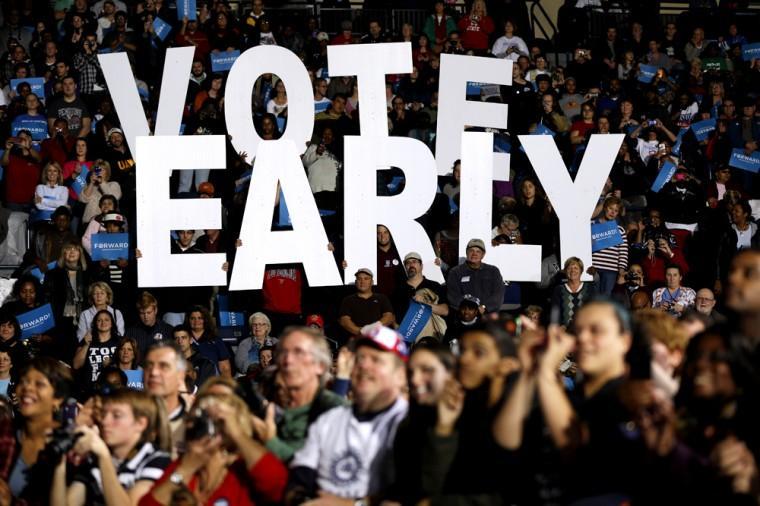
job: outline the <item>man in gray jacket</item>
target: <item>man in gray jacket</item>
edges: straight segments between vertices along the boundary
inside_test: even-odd
[[[453,268],[449,272],[447,280],[447,296],[450,307],[458,308],[462,300],[464,294],[470,294],[480,300],[481,304],[479,308],[480,314],[498,311],[502,304],[504,296],[504,283],[499,269],[495,266],[482,262],[486,252],[484,241],[476,238],[470,240],[467,245],[465,262]]]

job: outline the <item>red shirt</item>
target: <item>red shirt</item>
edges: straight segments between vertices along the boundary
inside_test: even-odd
[[[461,41],[465,49],[481,50],[485,50],[489,49],[489,36],[494,30],[494,25],[492,19],[488,16],[482,17],[476,21],[471,19],[469,15],[462,18],[458,24],[458,28],[461,34]]]
[[[278,268],[266,270],[263,285],[264,309],[276,313],[298,315],[302,313],[301,305],[302,279],[302,274],[299,268],[292,267],[290,268]]]
[[[21,204],[32,204],[36,187],[40,182],[41,167],[36,163],[26,158],[11,154],[9,160],[5,175],[6,203]]]
[[[255,498],[264,503],[281,503],[288,478],[287,468],[273,454],[268,452],[249,470],[246,470],[244,459],[239,459],[230,466],[222,483],[207,500],[206,505],[223,504],[242,506],[255,506]],[[139,506],[162,506],[152,495],[154,489],[169,478],[179,464],[178,460],[170,464],[148,494],[144,495],[139,502]],[[198,479],[195,475],[187,485],[192,492],[198,488]]]
[[[353,41],[353,36],[350,36],[346,37],[341,31],[341,33],[337,35],[330,41],[330,45],[342,45],[351,44]]]
[[[689,271],[689,267],[680,249],[673,249],[672,251],[674,256],[670,259],[666,259],[658,253],[651,259],[648,255],[640,262],[647,285],[655,286],[664,285],[666,282],[665,272],[668,265],[678,265],[684,277]]]
[[[41,146],[41,155],[43,162],[54,161],[58,162],[62,167],[69,158],[69,156],[76,142],[76,138],[72,137],[68,137],[62,142],[54,137],[42,141]]]

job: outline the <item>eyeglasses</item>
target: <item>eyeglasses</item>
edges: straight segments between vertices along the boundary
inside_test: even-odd
[[[695,302],[699,303],[700,302],[714,302],[715,300],[715,299],[703,297],[696,297],[695,300]]]

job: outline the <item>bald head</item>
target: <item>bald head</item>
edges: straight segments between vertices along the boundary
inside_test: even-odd
[[[715,295],[709,288],[703,288],[696,292],[695,305],[697,311],[707,316],[711,314],[716,303]]]

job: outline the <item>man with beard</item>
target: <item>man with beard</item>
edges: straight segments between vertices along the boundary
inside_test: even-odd
[[[402,321],[409,307],[409,304],[412,299],[420,303],[426,303],[417,291],[427,289],[433,292],[437,297],[437,303],[431,304],[433,314],[438,315],[444,318],[448,316],[449,312],[449,308],[445,298],[445,291],[442,285],[423,276],[423,266],[421,256],[418,252],[410,252],[404,258],[403,264],[406,271],[407,278],[405,283],[399,286],[394,299],[394,307],[396,310],[396,318],[398,322]]]
[[[291,464],[290,481],[286,495],[286,504],[302,504],[305,499],[319,497],[324,504],[346,505],[369,504],[370,496],[373,500],[393,481],[392,464],[392,449],[397,427],[406,415],[408,404],[402,393],[406,385],[405,363],[407,356],[406,346],[398,333],[378,323],[363,328],[356,344],[356,360],[351,376],[353,406],[336,407],[322,415],[311,425],[305,445],[296,454]]]

